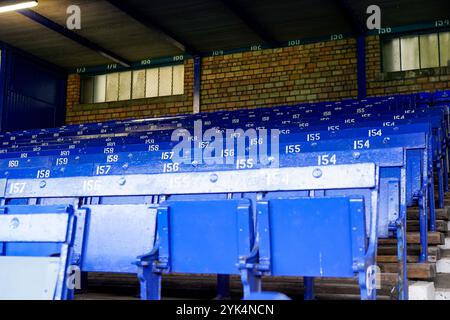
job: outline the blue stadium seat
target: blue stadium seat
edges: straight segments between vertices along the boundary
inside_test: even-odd
[[[74,287],[71,288],[70,269],[73,264],[73,245],[76,222],[72,207],[56,206],[1,206],[0,212],[0,299],[47,300],[58,300],[72,298]]]
[[[444,192],[448,191],[449,103],[448,92],[439,92],[329,102],[309,103],[248,110],[224,111],[155,119],[122,120],[0,134],[0,183],[3,203],[11,210],[22,208],[29,213],[53,206],[74,207],[80,224],[75,233],[73,261],[85,272],[139,273],[144,298],[159,299],[161,275],[166,272],[208,273],[222,275],[241,274],[246,299],[258,296],[261,276],[290,274],[304,277],[307,287],[306,298],[313,298],[312,285],[314,277],[329,276],[360,277],[361,298],[370,299],[377,295],[363,279],[375,261],[373,254],[378,238],[397,238],[401,279],[398,285],[399,298],[407,299],[406,236],[406,206],[420,205],[421,262],[427,262],[428,232],[436,230],[434,175],[437,179],[438,206],[443,207]],[[228,133],[226,129],[279,130],[279,148],[272,150],[272,142],[247,137],[246,153],[240,158],[236,155],[237,141],[205,159],[219,158],[225,163],[197,163],[194,156],[211,147],[193,127],[199,119],[203,129],[235,139],[239,132]],[[363,204],[363,228],[358,226],[358,241],[349,238],[333,240],[342,256],[363,261],[363,265],[351,265],[348,259],[338,260],[329,249],[326,234],[337,235],[338,230],[330,225],[339,225],[342,233],[353,228],[356,203]],[[245,202],[250,221],[244,232],[247,245],[242,247],[238,236],[233,243],[219,240],[239,228],[237,221],[229,218],[240,216]],[[24,245],[8,245],[9,254],[20,251],[44,256],[53,254],[58,246],[54,244]],[[298,256],[285,258],[290,246],[264,247],[272,239],[278,244],[284,242],[280,224],[287,234],[300,238],[295,249]],[[174,162],[174,147],[179,141],[172,136],[175,129],[177,139],[188,139],[191,148],[184,163]],[[263,160],[254,156],[251,149],[262,145],[280,156],[274,169],[268,157]],[[373,184],[361,186],[359,167],[373,166]],[[261,228],[261,217],[255,213],[260,210],[267,212],[269,235]],[[349,250],[363,238],[370,240],[368,246],[359,245],[365,255]],[[165,216],[168,220],[167,230],[160,229]],[[288,177],[302,177],[309,176],[294,182]],[[316,219],[304,212],[316,212]],[[317,260],[316,254],[322,254],[325,260]],[[133,263],[139,255],[139,269]],[[330,207],[338,214],[329,216]],[[279,217],[292,216],[287,222]],[[307,233],[298,233],[304,227]],[[310,177],[314,171],[318,178]]]

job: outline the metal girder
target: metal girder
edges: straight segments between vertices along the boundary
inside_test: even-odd
[[[278,47],[281,43],[275,39],[266,28],[254,19],[237,1],[233,0],[221,0],[224,5],[245,24],[250,30],[256,34],[266,43],[274,47]]]
[[[333,0],[338,6],[340,9],[341,13],[346,19],[351,24],[352,30],[357,36],[366,34],[366,29],[364,24],[358,16],[352,6],[349,0]]]
[[[361,35],[357,37],[357,73],[358,95],[358,99],[365,99],[367,96],[367,85],[366,62],[366,41],[365,36]]]
[[[201,105],[201,78],[202,62],[202,58],[199,56],[195,56],[194,59],[194,88],[193,109],[193,113],[197,113],[201,112],[200,103]]]
[[[194,47],[168,30],[151,19],[143,15],[136,10],[130,7],[125,1],[115,0],[105,0],[109,3],[118,9],[146,27],[159,35],[163,39],[172,45],[185,52],[191,55],[198,55],[199,53]]]
[[[125,67],[130,67],[131,63],[124,58],[110,51],[74,32],[64,27],[32,10],[19,10],[17,12],[49,29],[50,29],[75,42],[98,53],[107,58]]]
[[[337,5],[341,13],[345,18],[351,25],[352,30],[357,39],[357,72],[358,94],[358,98],[362,99],[366,98],[367,94],[367,89],[366,62],[366,57],[365,38],[367,30],[363,21],[359,18],[351,4],[349,0],[333,0]]]

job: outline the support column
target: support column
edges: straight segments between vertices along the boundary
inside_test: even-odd
[[[7,49],[6,46],[1,43],[0,44],[0,132],[2,131],[3,127],[3,118],[4,104],[6,93],[5,91],[6,87],[6,67],[7,69],[6,53]]]
[[[195,114],[201,112],[200,106],[201,100],[200,102],[201,96],[201,57],[199,56],[195,56],[194,59],[194,80],[193,101],[193,113]]]
[[[367,96],[367,84],[366,79],[367,81],[366,72],[366,40],[364,35],[359,35],[357,38],[357,73],[358,95],[358,99],[365,99]]]

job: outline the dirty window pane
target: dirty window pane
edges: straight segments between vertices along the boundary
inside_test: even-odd
[[[106,87],[106,101],[108,102],[113,101],[117,101],[118,99],[119,79],[119,74],[117,73],[107,74]]]
[[[106,101],[106,75],[100,75],[95,77],[94,84],[94,103],[101,103]]]
[[[93,103],[94,99],[94,77],[84,77],[82,78],[81,87],[81,103],[86,104]]]
[[[401,59],[402,71],[420,69],[419,48],[419,40],[418,36],[409,36],[401,38]]]
[[[173,95],[183,94],[184,92],[184,65],[173,66]]]
[[[390,39],[392,40],[388,40],[383,43],[383,68],[384,72],[392,72],[399,71],[401,70],[400,61],[400,43],[399,39]]]
[[[145,97],[145,83],[146,71],[144,70],[133,71],[132,92],[132,98],[135,99],[140,99]]]
[[[123,72],[119,74],[119,100],[130,100],[131,98],[131,77],[132,73],[130,72]]]
[[[426,35],[420,35],[420,48],[421,64],[421,68],[430,68],[439,67],[439,56],[438,35],[436,34],[430,34]]]
[[[146,72],[146,97],[148,98],[153,97],[157,97],[158,95],[158,88],[159,70],[158,68],[154,68],[152,69],[148,69]]]
[[[439,33],[440,45],[440,56],[441,66],[445,67],[450,66],[450,32]]]
[[[160,68],[159,79],[159,96],[167,96],[172,94],[172,69],[174,69],[170,66],[168,67],[164,67]]]

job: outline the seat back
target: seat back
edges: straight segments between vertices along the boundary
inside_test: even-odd
[[[157,221],[159,240],[159,250],[158,259],[160,264],[165,264],[171,272],[188,273],[227,274],[239,274],[238,268],[239,258],[248,256],[253,249],[253,222],[250,201],[245,199],[237,200],[176,201],[166,201],[158,209],[158,217]]]
[[[78,247],[76,252],[82,256],[81,262],[82,270],[88,272],[132,273],[136,273],[136,267],[132,264],[137,256],[152,250],[155,236],[156,214],[156,210],[150,209],[148,205],[143,204],[139,205],[93,205],[83,206],[82,208],[87,210],[87,221],[85,231],[85,236],[87,240],[83,248]]]
[[[270,275],[279,276],[337,277],[353,277],[355,273],[355,261],[363,261],[366,250],[366,236],[364,214],[364,200],[360,197],[323,197],[318,198],[275,199],[259,201],[257,205],[258,219],[259,245],[260,262],[262,270],[269,271]]]
[[[72,255],[73,235],[75,224],[75,218],[72,206],[2,206],[0,212],[0,299],[30,299],[34,300],[67,299],[69,292],[67,277],[67,270],[71,263]]]

